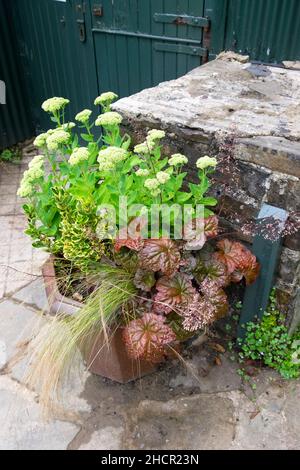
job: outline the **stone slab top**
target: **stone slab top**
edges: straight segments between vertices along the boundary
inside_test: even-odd
[[[300,71],[271,66],[259,65],[241,60],[241,56],[230,53],[220,54],[217,59],[193,70],[184,76],[172,81],[164,82],[153,88],[147,89],[129,97],[121,99],[113,105],[113,109],[121,113],[125,119],[134,119],[156,124],[163,128],[176,127],[189,129],[205,136],[209,136],[219,131],[234,133],[240,137],[249,138],[259,136],[279,137],[294,141],[300,138]]]

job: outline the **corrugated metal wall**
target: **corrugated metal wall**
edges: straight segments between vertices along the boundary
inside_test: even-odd
[[[11,7],[13,2],[4,0],[0,0],[0,80],[4,81],[6,85],[6,104],[0,104],[0,150],[30,137],[33,135],[32,117],[29,111],[28,98],[24,81],[25,77],[19,63],[14,32],[11,19]]]
[[[251,60],[260,61],[268,63],[279,63],[285,60],[300,60],[300,0],[228,0],[227,11],[227,16],[226,37],[224,47],[228,50],[234,50],[241,53],[250,55]]]

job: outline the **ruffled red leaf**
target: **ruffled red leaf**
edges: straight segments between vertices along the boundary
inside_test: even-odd
[[[176,340],[176,335],[166,323],[164,317],[151,313],[146,313],[143,317],[132,321],[124,328],[123,337],[129,356],[133,359],[143,359],[147,361],[155,363],[159,362],[163,359],[165,346]]]
[[[186,242],[185,246],[185,250],[200,250],[204,245],[206,241],[205,228],[205,223],[204,219],[194,219],[188,223],[184,226],[183,235],[184,239]]]
[[[185,304],[192,300],[196,292],[194,288],[188,275],[181,273],[177,273],[174,277],[170,278],[166,277],[162,277],[156,284],[157,293],[154,298],[155,303],[154,306],[156,312],[161,313],[169,313],[176,308],[179,304]]]
[[[155,272],[160,271],[167,276],[172,276],[178,269],[180,265],[181,256],[179,251],[175,242],[169,239],[165,238],[159,239],[149,239],[144,241],[143,247],[139,253],[140,263],[141,268],[147,270],[151,270]]]
[[[139,251],[142,247],[143,245],[143,241],[140,239],[133,239],[129,238],[125,239],[121,238],[117,238],[115,241],[114,246],[115,251],[118,252],[120,251],[122,247],[126,247],[130,249],[135,251]]]
[[[241,249],[242,245],[240,243],[226,239],[217,242],[217,247],[219,251],[214,254],[214,258],[226,266],[229,274],[230,274],[235,270],[241,254]]]
[[[224,287],[228,285],[230,281],[230,277],[228,273],[227,268],[224,264],[215,259],[208,259],[198,258],[196,265],[193,271],[194,277],[200,286],[204,281],[211,281],[216,285],[220,287]]]
[[[128,228],[126,227],[122,228],[119,232],[114,244],[114,248],[116,252],[120,251],[122,247],[126,247],[130,249],[135,251],[139,251],[143,246],[143,242],[142,231],[148,222],[146,218],[142,217],[136,217],[129,223]]]
[[[239,282],[244,276],[247,284],[253,283],[258,276],[260,268],[255,256],[244,246],[238,242],[226,239],[221,241],[217,245],[219,251],[214,256],[217,260],[225,264],[233,282]]]
[[[255,257],[250,251],[245,248],[244,256],[241,258],[236,270],[232,273],[231,278],[231,282],[240,282],[243,277],[245,278],[247,286],[248,285],[252,284],[257,278],[259,274],[260,270],[260,266]]]
[[[184,239],[187,241],[185,247],[186,250],[200,250],[204,245],[207,239],[216,237],[218,234],[218,220],[217,216],[211,216],[204,219],[194,219],[189,223],[185,225],[184,230]]]
[[[206,237],[209,238],[215,238],[218,234],[218,217],[214,215],[211,216],[205,219],[204,225],[204,229]]]

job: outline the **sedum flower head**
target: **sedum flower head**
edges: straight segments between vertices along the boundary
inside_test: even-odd
[[[48,99],[42,103],[42,108],[45,112],[54,113],[63,109],[70,101],[67,99],[60,97],[55,97]]]
[[[44,176],[44,169],[41,167],[35,166],[26,171],[24,174],[26,173],[26,178],[30,179],[31,180],[35,180],[40,178]]]
[[[161,184],[165,184],[166,182],[170,180],[170,174],[166,172],[161,171],[157,173],[156,178],[159,182]]]
[[[204,169],[210,167],[216,167],[217,165],[217,159],[214,157],[205,156],[200,158],[199,158],[196,163],[197,168],[200,169]]]
[[[160,183],[156,178],[150,178],[152,179],[147,179],[144,184],[146,188],[150,190],[150,191],[159,189]]]
[[[170,166],[177,166],[182,165],[188,163],[188,158],[184,155],[177,153],[179,154],[173,154],[169,160],[168,162]]]
[[[153,142],[146,141],[142,143],[135,146],[134,148],[134,152],[138,154],[148,155],[154,148],[155,146]]]
[[[34,188],[30,181],[26,180],[22,180],[20,184],[20,186],[17,192],[17,195],[22,198],[26,198],[31,196],[33,194],[34,190]]]
[[[124,161],[127,157],[127,151],[119,147],[116,147],[112,146],[100,151],[98,157],[99,166],[99,170],[102,171],[108,171],[113,169],[119,162]]]
[[[83,147],[77,147],[79,148],[75,148],[70,156],[69,160],[69,164],[73,166],[83,161],[85,161],[89,159],[89,152],[87,148]]]
[[[42,155],[37,155],[29,162],[28,166],[29,170],[31,168],[39,168],[43,167],[44,163],[44,156]]]
[[[61,129],[66,130],[66,131],[70,130],[76,126],[77,125],[73,122],[66,122],[68,123],[64,123],[61,127]]]
[[[51,135],[58,130],[56,129],[58,128],[51,129],[53,128],[50,129],[46,132],[47,136]]]
[[[33,143],[34,145],[35,146],[39,148],[43,147],[46,143],[47,135],[46,133],[41,133],[43,134],[38,135],[35,139]]]
[[[150,141],[155,141],[163,139],[165,136],[166,135],[164,131],[155,129],[153,129],[148,132],[148,137]]]
[[[118,98],[118,97],[119,96],[112,92],[107,92],[103,93],[95,99],[94,103],[96,106],[99,105],[106,105],[111,103]]]
[[[156,197],[161,194],[161,192],[160,188],[156,188],[158,189],[151,190],[150,193],[153,197]]]
[[[96,126],[101,126],[105,127],[110,126],[114,126],[118,125],[122,123],[122,117],[119,113],[115,112],[108,112],[103,114],[98,117],[95,123]]]
[[[138,169],[136,172],[136,174],[137,176],[146,177],[149,175],[149,170],[145,169]]]
[[[67,144],[70,138],[70,134],[66,131],[62,129],[55,129],[54,132],[51,132],[46,141],[48,150],[50,151],[54,151],[58,149],[59,145],[66,144]]]
[[[88,109],[84,109],[75,116],[75,120],[83,124],[87,123],[89,120],[92,113],[92,111]]]
[[[18,196],[23,198],[30,197],[34,193],[35,189],[35,181],[40,178],[44,176],[44,156],[40,155],[36,155],[31,161],[28,166],[28,170],[24,171],[23,177],[21,181],[20,186],[17,192]]]

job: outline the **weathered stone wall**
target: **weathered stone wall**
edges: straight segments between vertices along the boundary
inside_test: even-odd
[[[220,201],[218,209],[219,214],[225,225],[240,238],[250,241],[239,229],[245,221],[256,217],[263,202],[285,209],[290,212],[300,211],[300,72],[273,67],[259,66],[234,60],[226,60],[226,56],[207,64],[176,80],[163,83],[154,88],[145,90],[128,98],[120,99],[113,108],[124,116],[127,129],[133,134],[136,142],[143,142],[148,128],[163,128],[167,134],[164,143],[164,150],[168,155],[177,152],[183,153],[189,157],[189,172],[192,181],[196,160],[205,154],[214,155],[218,152],[220,136],[235,135],[234,153],[235,163],[238,170],[237,184],[232,194],[227,189],[224,193],[224,175],[217,175],[214,191]],[[300,267],[300,233],[285,238],[278,272],[277,281],[281,302],[286,309],[289,320],[298,316],[295,307],[299,293]]]

